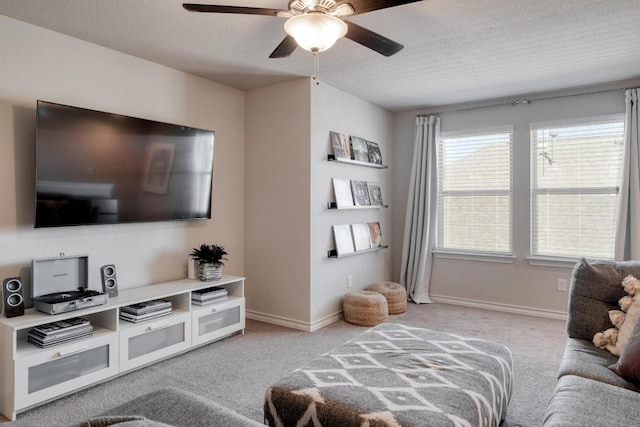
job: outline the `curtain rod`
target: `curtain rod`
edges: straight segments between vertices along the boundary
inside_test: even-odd
[[[578,96],[623,91],[630,89],[631,88],[617,88],[615,89],[606,89],[594,91],[577,93],[573,94],[557,95],[542,97],[530,97],[520,99],[516,98],[515,100],[498,102],[489,104],[461,108],[449,110],[444,110],[432,113],[418,114],[417,117],[427,117],[433,115],[437,115],[445,113],[461,112],[465,111],[509,105],[517,106],[518,105],[527,105],[533,102],[540,101]]]

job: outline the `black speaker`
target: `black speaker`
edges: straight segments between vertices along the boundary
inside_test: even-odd
[[[113,297],[118,296],[117,280],[116,275],[116,270],[115,265],[109,264],[101,267],[102,288],[104,293],[108,294],[109,297]]]
[[[22,279],[18,276],[13,278],[8,278],[3,281],[3,302],[5,315],[9,318],[24,315],[24,300]]]

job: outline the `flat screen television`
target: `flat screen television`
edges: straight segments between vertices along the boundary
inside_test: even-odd
[[[214,131],[131,117],[42,101],[38,101],[37,107],[35,228],[48,227],[182,220],[211,219],[211,207],[214,147]]]

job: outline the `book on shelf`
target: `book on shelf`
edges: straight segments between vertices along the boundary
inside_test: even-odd
[[[192,300],[204,301],[207,300],[212,299],[223,296],[227,296],[228,292],[226,288],[215,287],[194,291],[192,293]]]
[[[351,226],[347,224],[345,225],[333,225],[334,237],[337,254],[340,255],[354,252],[354,245],[352,236],[351,231]]]
[[[44,341],[52,341],[58,339],[80,335],[84,333],[93,331],[93,326],[90,324],[88,324],[77,328],[73,328],[66,330],[61,330],[55,333],[45,334],[33,329],[29,331],[28,336],[35,337]]]
[[[41,348],[46,348],[75,341],[84,338],[92,336],[92,332],[87,332],[87,333],[80,335],[59,340],[53,341],[44,342],[37,339],[31,336],[28,337],[28,342]]]
[[[229,299],[227,295],[222,295],[224,296],[220,296],[213,298],[202,300],[198,300],[192,299],[192,304],[200,306],[203,306],[216,303],[227,300]]]
[[[154,316],[154,315],[166,313],[171,313],[172,311],[172,307],[167,307],[160,310],[157,310],[153,312],[151,312],[140,314],[134,314],[125,312],[121,312],[120,315],[122,317],[137,318],[142,319]]]
[[[351,149],[349,141],[349,137],[347,135],[332,131],[330,131],[330,139],[335,159],[351,159]]]
[[[352,224],[352,230],[355,249],[357,251],[365,250],[371,248],[370,232],[367,224],[361,223],[363,224]]]
[[[352,159],[357,161],[366,162],[368,163],[369,161],[368,149],[366,140],[362,138],[354,136],[350,136],[350,140],[352,152]]]
[[[67,337],[71,337],[93,331],[93,326],[89,324],[79,328],[74,328],[69,330],[63,331],[53,334],[43,334],[39,332],[32,330],[29,331],[28,336],[32,336],[45,341],[52,341],[57,339],[61,339]]]
[[[125,312],[120,312],[120,318],[126,320],[143,320],[153,318],[158,316],[172,313],[172,307],[168,307],[163,309],[143,314],[138,314],[138,315]]]
[[[351,183],[349,179],[333,178],[333,186],[336,203],[336,207],[349,207],[354,206],[353,196],[351,188]]]
[[[92,336],[93,332],[92,325],[87,325],[89,326],[68,331],[54,335],[43,336],[36,333],[28,333],[28,342],[44,348],[45,347],[68,342],[87,337]]]
[[[120,313],[127,313],[135,315],[141,315],[156,312],[167,308],[171,309],[172,305],[171,301],[163,300],[151,300],[127,306],[120,307]]]
[[[78,317],[68,319],[37,326],[32,329],[32,331],[45,335],[60,333],[60,332],[82,327],[91,324],[88,320]]]
[[[371,246],[372,248],[381,247],[383,244],[382,234],[380,224],[379,222],[369,222],[368,225],[370,233]]]
[[[368,141],[366,142],[368,154],[368,162],[370,163],[382,165],[382,157],[379,145],[374,142]]]
[[[379,184],[374,182],[367,182],[368,191],[371,205],[374,206],[383,206],[383,202],[381,189]]]
[[[354,202],[356,206],[367,206],[371,205],[369,196],[369,192],[366,181],[356,181],[352,180],[351,183],[352,190]]]

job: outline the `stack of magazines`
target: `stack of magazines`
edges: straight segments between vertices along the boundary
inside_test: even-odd
[[[88,320],[77,317],[42,325],[35,327],[28,332],[28,342],[29,342],[39,347],[44,348],[91,336],[93,331],[93,327]]]
[[[161,300],[153,300],[122,307],[120,309],[120,319],[135,323],[160,317],[171,314],[172,310],[172,305],[171,301]]]
[[[213,287],[209,288],[195,291],[192,292],[192,304],[201,306],[216,303],[228,299],[227,289],[219,287]]]

